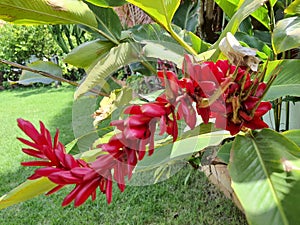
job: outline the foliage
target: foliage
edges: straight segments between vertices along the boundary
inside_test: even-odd
[[[113,91],[114,87],[108,84],[107,79],[120,68],[133,63],[140,63],[152,73],[158,75],[164,88],[149,102],[146,95],[137,100],[126,97],[126,102],[133,103],[126,106],[101,108],[118,132],[111,132],[91,141],[85,151],[91,146],[99,156],[95,161],[90,162],[63,151],[64,147],[55,135],[53,143],[48,131],[41,123],[40,132],[28,121],[18,120],[19,126],[32,140],[19,139],[33,149],[22,149],[27,154],[43,160],[37,161],[23,162],[23,166],[40,166],[29,179],[35,180],[46,176],[57,186],[49,192],[56,192],[62,187],[75,184],[74,189],[64,198],[63,205],[67,205],[74,200],[75,207],[83,204],[89,196],[95,201],[97,186],[106,197],[109,204],[112,199],[112,183],[116,183],[122,193],[128,181],[144,171],[154,170],[154,182],[172,175],[177,162],[190,157],[197,159],[189,161],[198,162],[197,157],[210,154],[210,163],[219,162],[214,153],[209,153],[210,145],[222,146],[222,140],[214,137],[216,128],[229,131],[231,135],[235,137],[233,142],[222,149],[222,159],[229,161],[229,172],[232,179],[232,187],[240,201],[250,224],[264,224],[266,220],[273,224],[293,224],[297,215],[298,201],[292,201],[293,196],[298,198],[296,191],[299,185],[299,146],[293,141],[297,131],[291,140],[283,134],[264,129],[268,125],[260,118],[271,109],[271,104],[262,99],[282,98],[286,94],[300,95],[295,89],[299,83],[298,75],[291,72],[297,67],[299,59],[290,60],[299,49],[299,10],[295,2],[289,5],[280,1],[247,0],[243,1],[216,1],[229,18],[218,38],[211,46],[191,32],[180,29],[171,22],[175,22],[183,28],[187,28],[186,23],[179,23],[174,17],[180,15],[181,1],[126,0],[146,12],[156,23],[155,25],[138,25],[132,29],[122,30],[121,23],[113,8],[115,1],[75,1],[75,5],[82,4],[83,8],[75,8],[66,0],[59,2],[39,1],[39,10],[35,13],[41,18],[38,22],[30,13],[33,9],[27,1],[13,3],[8,0],[1,4],[10,9],[10,18],[0,10],[2,18],[19,23],[78,23],[97,36],[98,40],[84,44],[73,50],[66,59],[68,63],[84,66],[88,74],[75,93],[76,99],[81,99],[84,94],[99,87],[107,93]],[[212,129],[198,130],[197,122],[208,125],[210,117],[214,117]],[[121,94],[106,103],[115,105],[125,100]],[[190,145],[188,151],[180,150],[180,145],[190,141],[194,140],[194,147]],[[209,143],[202,142],[200,136],[208,132],[213,140]],[[213,1],[207,1],[206,9],[211,16]],[[16,17],[15,8],[20,6],[24,10]],[[276,119],[281,105],[275,104]],[[236,35],[240,43],[232,36],[239,30],[244,32]],[[284,13],[284,18],[276,16],[275,12]],[[227,57],[233,65],[229,65],[228,61],[218,60]],[[192,154],[200,150],[199,156]],[[104,109],[109,109],[110,117]],[[176,67],[168,66],[174,62]],[[89,59],[89,51],[93,57]],[[215,62],[200,62],[210,60]],[[254,50],[248,47],[259,48]]]
[[[49,60],[53,56],[57,54],[59,55],[62,53],[61,51],[53,39],[47,27],[48,26],[21,26],[11,25],[7,23],[0,28],[0,42],[2,43],[0,47],[0,58],[4,59],[24,65],[26,63],[33,57],[40,59],[45,58]],[[18,80],[20,73],[20,71],[16,69],[11,69],[11,67],[0,63],[0,71],[3,71],[5,73],[5,77],[11,80]]]

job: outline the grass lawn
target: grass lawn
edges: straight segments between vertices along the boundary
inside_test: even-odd
[[[28,201],[0,211],[0,225],[22,225],[39,224],[44,225],[51,224],[55,225],[66,224],[74,225],[79,224],[193,224],[247,224],[243,214],[228,200],[211,185],[207,181],[203,174],[186,167],[168,180],[158,184],[142,187],[127,187],[124,193],[120,193],[115,187],[112,204],[107,205],[104,195],[98,194],[96,201],[88,200],[82,207],[75,208],[71,205],[63,208],[60,205],[64,197],[71,189],[67,188],[51,196],[40,196]],[[24,181],[33,172],[34,168],[25,168],[20,166],[20,162],[30,158],[21,152],[22,145],[15,138],[22,135],[17,126],[16,119],[20,117],[32,121],[36,126],[39,120],[43,121],[48,129],[54,133],[57,127],[62,131],[60,140],[64,143],[70,142],[74,137],[71,124],[72,120],[73,87],[62,87],[58,88],[43,87],[39,88],[31,88],[0,91],[0,184],[0,192],[1,196]],[[190,172],[191,176],[185,185],[185,179]]]

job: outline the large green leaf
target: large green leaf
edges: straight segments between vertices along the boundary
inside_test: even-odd
[[[98,7],[92,4],[88,3],[87,4],[94,14],[98,23],[98,30],[93,32],[95,36],[95,34],[101,35],[107,39],[110,40],[116,44],[119,44],[118,40],[120,39],[122,27],[120,20],[118,16],[115,11],[111,8],[106,8]]]
[[[272,34],[272,43],[274,51],[278,54],[287,50],[299,47],[300,45],[300,17],[294,16],[296,17],[292,17],[280,20],[275,26],[274,30]]]
[[[144,57],[157,58],[174,62],[181,69],[185,49],[168,34],[162,27],[157,24],[146,24],[141,26],[138,26],[130,30],[131,31],[126,34],[130,37],[135,41],[145,45],[143,49]],[[191,32],[188,32],[176,26],[173,26],[173,29],[181,39],[185,40],[185,42],[191,45],[196,52],[200,53],[206,51],[210,45],[202,40]]]
[[[287,95],[296,96],[300,96],[300,75],[298,71],[299,71],[300,65],[300,60],[296,59],[291,59],[287,60],[281,60],[269,61],[265,79],[265,81],[267,81],[273,73],[278,74],[274,82],[268,91],[265,97],[264,96],[264,100],[273,100],[280,97]]]
[[[235,36],[239,42],[240,41],[241,41],[247,44],[249,47],[254,48],[263,53],[265,53],[268,58],[273,58],[273,52],[272,50],[267,44],[256,37],[255,36],[251,36],[245,33],[241,32],[237,32]]]
[[[166,30],[162,28],[159,24],[154,23],[152,24],[145,24],[136,26],[127,31],[124,32],[124,36],[126,35],[134,40],[134,41],[142,43],[144,41],[164,41],[168,42],[177,43],[169,34]]]
[[[218,40],[211,48],[212,49],[217,49],[212,57],[212,60],[216,61],[221,53],[219,47],[218,47],[221,40],[225,37],[228,32],[230,32],[234,35],[238,29],[239,26],[243,20],[260,7],[262,6],[265,1],[266,0],[245,0],[236,13],[232,17],[220,36]]]
[[[131,3],[139,7],[154,19],[157,23],[161,24],[164,28],[170,32],[172,31],[171,24],[171,22],[176,11],[180,4],[180,0],[127,0],[127,2]]]
[[[28,200],[34,197],[44,193],[50,190],[56,186],[57,185],[53,183],[47,178],[38,178],[40,179],[32,180],[28,180],[23,183],[8,193],[4,195],[0,198],[0,209],[3,209],[15,204]]]
[[[4,20],[18,24],[83,24],[89,27],[97,27],[97,23],[94,15],[91,11],[86,4],[81,1],[77,0],[33,0],[0,0],[0,19]]]
[[[145,46],[143,48],[144,56],[146,57],[153,58],[157,58],[163,60],[167,60],[173,62],[174,62],[180,69],[183,61],[183,56],[185,52],[182,48],[179,48],[177,44],[172,43],[168,42],[160,42],[156,41],[158,42],[145,42]]]
[[[294,1],[286,8],[284,12],[287,14],[292,15],[300,15],[300,0],[296,0]]]
[[[244,1],[236,0],[216,0],[216,2],[229,17],[231,18],[234,14],[241,6],[243,2]],[[266,6],[264,6],[254,11],[251,15],[252,16],[257,20],[262,23],[265,27],[269,29],[270,27],[270,19],[268,15],[268,10]],[[274,5],[276,1],[273,1],[272,4]]]
[[[165,31],[162,27],[157,24],[145,24],[143,25],[134,27],[128,32],[126,32],[128,36],[141,43],[145,41],[155,42],[159,41],[160,42],[167,42],[177,44],[180,49],[184,50],[184,47],[179,44],[173,37],[171,37],[169,33]],[[207,50],[210,46],[210,44],[205,42],[193,33],[185,30],[183,30],[179,27],[174,25],[171,27],[178,36],[180,38],[193,47],[197,53],[201,53]]]
[[[143,10],[149,15],[151,16],[153,20],[157,22],[159,24],[170,33],[173,38],[191,54],[196,55],[198,54],[194,49],[179,36],[178,35],[173,29],[172,24],[171,22],[175,13],[179,6],[181,1],[179,0],[127,0],[128,2],[133,4],[137,6]]]
[[[289,130],[282,133],[282,134],[289,139],[293,141],[300,147],[300,130]]]
[[[277,132],[267,129],[258,132],[256,132],[251,135],[241,136],[237,136],[234,143],[229,166],[229,170],[232,180],[232,186],[244,209],[249,223],[265,225],[266,224],[279,225],[298,224],[299,220],[300,194],[299,190],[300,186],[300,148],[296,144]]]
[[[65,57],[64,62],[68,63],[80,68],[84,68],[86,69],[97,62],[110,51],[111,48],[115,46],[112,42],[97,40],[93,40],[95,41],[86,42],[72,50],[69,54]]]
[[[124,0],[86,0],[86,1],[98,6],[103,7],[112,7],[121,6],[125,4],[127,2]]]
[[[231,137],[231,135],[226,132],[222,131],[218,131],[216,132],[212,132],[201,134],[197,136],[192,137],[180,140],[175,142],[173,148],[171,156],[172,158],[177,157],[183,155],[192,155],[193,152],[199,151],[203,149],[208,146],[214,146],[220,144],[221,141],[225,138]]]
[[[79,87],[75,93],[75,98],[77,98],[81,95],[85,93],[97,85],[104,86],[108,77],[114,72],[121,67],[133,62],[137,62],[140,61],[139,55],[141,50],[140,46],[136,44],[127,42],[119,45],[111,49],[109,53],[105,57],[101,58],[99,62],[90,70],[86,78],[83,82]]]
[[[62,77],[62,69],[57,65],[52,62],[46,61],[36,61],[34,62],[26,65],[30,68],[39,71],[41,71],[49,73],[58,77]],[[28,71],[23,70],[19,80],[18,83],[24,85],[30,85],[34,83],[38,83],[49,84],[53,82],[54,82],[54,80],[50,78],[48,78],[37,73],[35,73]]]
[[[195,0],[197,1],[184,1],[183,4],[181,4],[175,14],[173,19],[173,23],[177,25],[183,29],[190,31],[194,33],[196,32],[197,27],[199,24],[200,3],[202,1],[198,0]]]

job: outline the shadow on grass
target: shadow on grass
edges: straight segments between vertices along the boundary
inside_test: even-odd
[[[46,86],[42,87],[20,87],[15,89],[7,90],[8,91],[14,92],[16,97],[28,97],[33,95],[37,95],[43,93],[57,93],[61,92],[66,91],[67,88],[69,90],[76,89],[72,86],[66,86],[62,88],[58,87]]]
[[[50,133],[54,133],[56,129],[59,129],[60,135],[59,140],[64,144],[66,144],[74,140],[74,136],[72,126],[72,109],[73,103],[71,100],[67,105],[48,122],[48,129],[52,132]]]

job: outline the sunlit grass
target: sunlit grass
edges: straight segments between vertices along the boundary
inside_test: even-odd
[[[120,193],[115,187],[112,204],[107,205],[104,195],[99,194],[95,202],[88,200],[86,204],[78,208],[71,206],[63,208],[60,205],[64,197],[71,189],[70,187],[49,197],[40,196],[28,201],[0,211],[0,224],[39,224],[43,225],[50,224],[132,224],[230,224],[246,224],[244,217],[240,211],[211,185],[207,181],[203,174],[188,167],[184,167],[180,172],[166,181],[158,184],[142,187],[127,187],[124,193]],[[23,135],[17,127],[16,119],[20,117],[32,121],[36,126],[41,119],[53,134],[56,128],[61,129],[61,141],[68,144],[74,137],[72,130],[72,108],[74,88],[70,87],[53,88],[49,87],[19,89],[0,92],[0,183],[0,195],[4,194],[24,181],[32,172],[34,168],[25,168],[20,166],[20,162],[29,159],[21,151],[22,145],[15,138]],[[189,180],[185,184],[185,178],[191,173]]]

